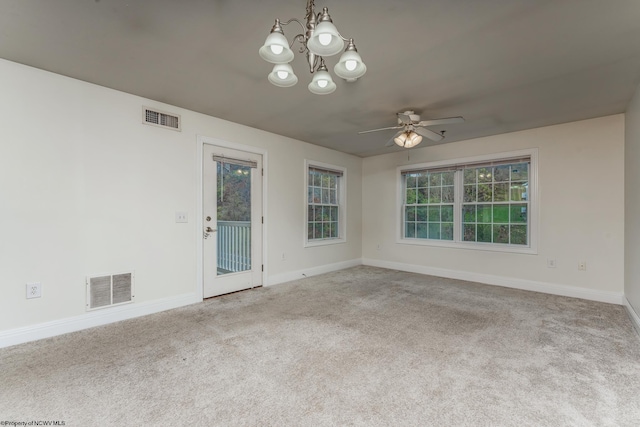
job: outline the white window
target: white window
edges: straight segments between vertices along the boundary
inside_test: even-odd
[[[518,252],[536,252],[537,212],[535,208],[535,187],[537,172],[537,150],[527,150],[494,156],[487,156],[400,167],[399,171],[401,186],[401,216],[400,243],[423,244]]]
[[[341,167],[316,162],[306,161],[305,165],[306,179],[305,246],[312,246],[335,243],[341,243],[345,241],[345,190],[346,170]]]
[[[426,170],[408,171],[402,174],[404,186],[404,238],[430,239],[437,240],[454,240],[454,186],[455,170],[434,170],[424,169]]]

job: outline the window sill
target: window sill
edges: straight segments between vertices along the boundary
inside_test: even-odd
[[[420,239],[407,239],[399,238],[396,243],[399,244],[421,246],[443,247],[457,249],[474,250],[498,252],[536,255],[538,252],[536,248],[525,246],[519,247],[499,244],[487,243],[469,243],[465,242],[443,241]]]
[[[304,247],[313,247],[330,245],[337,244],[346,243],[346,239],[342,238],[337,238],[333,239],[320,239],[316,240],[308,241],[305,242]]]

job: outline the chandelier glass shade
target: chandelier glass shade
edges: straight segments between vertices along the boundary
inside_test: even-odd
[[[271,72],[268,76],[269,81],[276,86],[281,87],[290,87],[296,84],[298,80],[297,76],[293,72],[292,67],[288,64],[276,64]]]
[[[411,148],[421,143],[423,138],[423,137],[412,130],[410,130],[402,133],[394,138],[394,142],[399,146],[405,148]]]
[[[331,77],[325,64],[325,58],[344,51],[334,68],[335,75],[349,82],[353,82],[364,75],[366,71],[366,67],[357,51],[353,39],[346,39],[339,33],[330,16],[326,7],[320,13],[316,14],[314,0],[308,0],[305,22],[293,18],[283,23],[277,19],[259,52],[261,58],[275,65],[272,72],[268,76],[268,80],[273,84],[280,87],[289,87],[295,85],[298,80],[289,63],[293,60],[295,55],[291,48],[296,41],[301,44],[299,52],[305,54],[309,67],[310,73],[314,75],[308,87],[312,93],[322,95],[331,93],[336,90],[336,85]],[[294,37],[290,44],[285,36],[283,27],[294,21],[301,26],[302,32]]]
[[[312,93],[321,95],[325,94],[329,94],[335,91],[337,86],[333,81],[325,65],[323,59],[320,66],[314,75],[312,81],[308,86],[309,89]]]
[[[320,56],[332,56],[341,52],[344,47],[344,42],[340,36],[334,24],[330,21],[322,21],[317,26],[312,37],[307,42],[307,48],[313,53]]]
[[[271,32],[268,36],[264,44],[259,51],[259,55],[265,60],[274,64],[286,64],[293,60],[294,56],[293,51],[289,48],[289,44],[286,38],[282,33],[276,32]]]
[[[353,43],[353,39],[350,40],[346,50],[341,56],[338,63],[334,66],[334,71],[336,75],[344,79],[348,82],[352,82],[363,76],[366,71],[366,65],[364,64]]]

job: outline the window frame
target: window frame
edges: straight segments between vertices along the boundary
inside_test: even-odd
[[[331,164],[305,159],[304,164],[304,212],[303,247],[312,247],[346,243],[347,239],[346,230],[346,213],[347,169],[343,167]],[[314,168],[327,170],[342,174],[337,183],[338,228],[338,237],[332,238],[308,239],[308,228],[309,222],[308,215],[309,203],[308,199],[309,177],[309,170]]]
[[[396,244],[441,247],[502,252],[532,254],[538,254],[538,229],[539,215],[538,206],[539,202],[538,181],[538,148],[496,153],[470,157],[399,166],[396,171],[397,190],[396,199]],[[453,241],[421,238],[404,238],[404,231],[405,222],[403,209],[405,192],[403,172],[411,170],[447,168],[454,166],[462,166],[475,163],[496,162],[525,157],[530,157],[528,189],[529,216],[528,221],[528,245],[522,245],[482,242],[470,242],[462,240],[462,233],[463,177],[461,172],[454,177],[454,237]]]

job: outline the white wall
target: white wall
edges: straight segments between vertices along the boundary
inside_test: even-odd
[[[624,193],[625,116],[619,115],[395,153],[363,159],[14,63],[0,60],[0,80],[5,82],[0,100],[0,113],[5,119],[0,129],[0,342],[7,331],[24,331],[37,326],[73,319],[76,325],[86,317],[84,276],[132,269],[136,270],[136,307],[160,301],[192,302],[197,300],[197,250],[201,233],[197,219],[198,157],[197,135],[264,149],[268,158],[266,283],[271,284],[358,262],[362,256],[367,263],[441,274],[558,293],[572,289],[568,294],[613,302],[624,291],[637,312],[640,307],[640,268],[635,263],[640,230],[632,219],[640,210],[640,199],[632,185],[640,180],[636,162],[640,149],[640,97],[637,93],[626,115],[627,189]],[[523,149],[539,147],[540,234],[537,255],[517,254],[396,244],[396,166]],[[348,239],[346,244],[303,248],[304,218],[304,162],[305,158],[348,168]],[[182,133],[140,124],[142,104],[183,115]],[[43,282],[43,298],[26,300],[25,282]],[[626,283],[624,262],[624,196],[627,200]],[[190,223],[175,224],[175,211],[188,211]],[[557,260],[557,269],[546,268],[548,257]],[[587,271],[577,271],[578,260],[587,261]]]
[[[367,264],[399,268],[527,289],[532,289],[620,303],[623,291],[624,210],[624,115],[616,115],[607,117],[429,147],[363,159],[363,258]],[[525,149],[539,148],[539,201],[540,213],[538,254],[519,254],[401,244],[396,244],[396,223],[399,219],[399,208],[396,203],[397,181],[396,170],[398,166]],[[581,259],[587,262],[587,271],[578,271],[578,263]],[[557,268],[547,268],[547,259],[556,259]]]
[[[640,215],[640,95],[640,85],[627,109],[625,116],[625,279],[625,295],[629,303],[635,312],[636,320],[640,314],[640,223],[638,219]],[[640,324],[636,325],[640,328]]]
[[[0,81],[4,82],[0,102],[0,114],[4,117],[0,135],[0,332],[71,319],[81,322],[85,313],[85,275],[135,269],[136,275],[136,305],[188,296],[179,301],[192,301],[197,292],[197,249],[201,236],[200,226],[196,224],[198,176],[197,135],[260,148],[268,151],[266,229],[268,248],[266,255],[267,284],[321,269],[328,264],[348,263],[361,258],[361,159],[356,157],[178,108],[14,63],[0,60]],[[303,249],[304,217],[304,158],[346,167],[348,171],[348,243]],[[141,124],[142,104],[182,115],[182,133]],[[25,283],[33,281],[43,283],[43,298],[26,300]],[[186,224],[175,224],[175,211],[187,211],[190,221]]]

